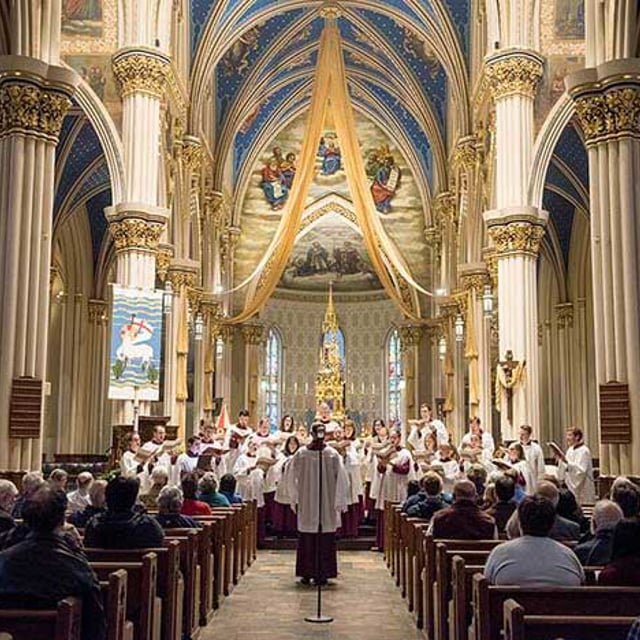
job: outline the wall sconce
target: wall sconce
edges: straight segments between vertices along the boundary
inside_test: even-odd
[[[215,346],[215,355],[218,359],[223,357],[224,349],[224,343],[223,338],[219,337],[216,339]]]
[[[447,350],[447,344],[446,340],[444,336],[443,336],[439,339],[438,344],[438,352],[440,360],[444,360]]]
[[[201,313],[197,313],[194,324],[194,337],[196,341],[202,341],[203,337],[204,329],[204,324],[203,319]]]
[[[455,336],[457,342],[462,342],[464,335],[464,320],[461,314],[457,314],[454,325],[455,329]]]
[[[173,300],[173,288],[171,283],[168,278],[165,282],[163,296],[163,311],[166,316],[171,313],[172,304]]]
[[[485,317],[491,316],[493,312],[493,295],[491,287],[488,283],[484,288],[482,299],[483,303],[483,310]]]

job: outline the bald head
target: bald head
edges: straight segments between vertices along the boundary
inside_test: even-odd
[[[475,502],[477,499],[477,493],[475,485],[471,481],[467,480],[459,480],[454,486],[453,493],[455,501],[465,500]]]
[[[606,499],[605,499],[597,502],[594,507],[592,518],[592,529],[594,533],[604,528],[613,528],[624,516],[621,508],[614,502]]]
[[[559,493],[558,489],[552,482],[546,481],[542,481],[537,484],[536,490],[536,494],[549,500],[553,504],[554,508],[557,508],[559,500]]]

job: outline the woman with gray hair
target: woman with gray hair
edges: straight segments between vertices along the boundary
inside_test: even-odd
[[[155,517],[163,529],[186,528],[197,528],[201,526],[194,518],[180,514],[183,504],[183,495],[180,488],[173,486],[166,486],[162,488],[158,497],[158,502],[159,514]]]
[[[14,506],[15,501],[18,495],[18,490],[14,483],[8,480],[0,479],[0,533],[8,531],[15,527],[15,522],[11,514]]]
[[[25,503],[45,482],[43,478],[42,473],[38,471],[28,472],[22,477],[22,488],[20,497],[15,502],[13,509],[13,517],[17,519],[22,518],[22,510]]]

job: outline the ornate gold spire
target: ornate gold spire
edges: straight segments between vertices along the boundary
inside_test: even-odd
[[[327,307],[324,318],[322,328],[324,335],[328,332],[337,333],[338,329],[338,323],[334,305],[333,297],[332,282],[329,283],[329,294]]]

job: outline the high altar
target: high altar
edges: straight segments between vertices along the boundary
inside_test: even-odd
[[[328,302],[322,326],[322,344],[320,352],[320,367],[316,377],[316,403],[327,402],[332,409],[333,419],[341,421],[345,418],[344,407],[345,388],[344,377],[344,368],[338,339],[339,331],[339,326],[333,300],[332,286],[330,284]]]

